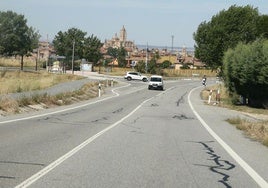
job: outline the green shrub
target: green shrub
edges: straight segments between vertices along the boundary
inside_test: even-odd
[[[231,93],[243,96],[249,99],[249,105],[256,107],[265,107],[265,104],[268,100],[268,45],[268,40],[258,40],[250,44],[246,45],[241,43],[234,49],[229,49],[225,54],[223,62],[224,62],[224,70],[225,83],[228,89]]]

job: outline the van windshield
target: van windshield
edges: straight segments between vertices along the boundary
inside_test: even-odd
[[[161,78],[155,77],[151,77],[150,81],[157,82],[161,82]]]

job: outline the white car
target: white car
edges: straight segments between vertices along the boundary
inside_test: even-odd
[[[149,80],[148,90],[149,88],[149,90],[153,89],[157,89],[164,90],[164,86],[163,77],[158,75],[152,75]]]
[[[147,76],[142,75],[138,72],[127,72],[125,76],[123,77],[129,81],[132,80],[140,80],[144,82],[147,82],[148,80]]]

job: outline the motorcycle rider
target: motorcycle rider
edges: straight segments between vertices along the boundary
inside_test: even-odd
[[[206,83],[207,79],[205,74],[202,79],[202,85],[205,86],[206,86]]]

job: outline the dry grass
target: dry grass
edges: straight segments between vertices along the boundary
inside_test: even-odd
[[[219,106],[227,108],[241,112],[248,115],[249,116],[254,118],[252,119],[259,119],[258,121],[254,120],[251,121],[247,119],[236,118],[228,119],[227,121],[231,124],[235,125],[237,129],[241,130],[242,131],[250,138],[258,141],[262,143],[266,146],[268,146],[268,110],[262,109],[251,108],[251,107],[239,105],[234,105],[232,104],[227,91],[223,84],[219,84],[209,87],[205,88],[201,93],[202,100],[203,99],[207,101],[208,99],[210,89],[211,90],[215,91],[220,88],[221,94],[221,100],[219,104],[218,103]],[[213,92],[212,97],[212,101],[215,101],[216,96],[216,92]],[[214,102],[210,103],[214,105]]]
[[[19,103],[15,100],[7,97],[3,97],[1,98],[0,99],[0,110],[5,112],[7,114],[11,114],[18,113],[19,111]]]
[[[220,106],[222,106],[226,103],[229,104],[228,99],[229,99],[227,90],[226,89],[223,84],[219,83],[220,84],[216,84],[212,86],[206,87],[202,90],[201,94],[200,94],[202,99],[206,101],[208,100],[210,93],[211,89],[212,91],[211,100],[214,101],[216,101],[216,96],[218,89],[220,92]]]
[[[16,113],[20,113],[28,109],[32,105],[41,106],[45,108],[58,105],[70,104],[75,100],[82,100],[94,97],[97,95],[95,91],[97,87],[96,85],[84,86],[81,90],[75,92],[67,93],[60,94],[56,96],[50,96],[46,94],[40,95],[36,95],[29,97],[21,97],[18,101],[11,98],[6,97],[5,94],[29,91],[39,90],[47,88],[57,84],[74,80],[82,79],[83,77],[75,75],[67,74],[55,74],[49,73],[45,71],[29,72],[23,71],[8,71],[4,69],[0,69],[0,95],[3,95],[0,98],[0,115],[7,115]],[[7,67],[14,67],[18,70],[20,69],[20,58],[0,58],[0,66]],[[25,60],[24,67],[35,67],[35,61]],[[89,88],[86,93],[85,88]]]
[[[17,58],[13,57],[4,57],[6,58],[0,57],[0,66],[7,67],[18,67],[19,69],[20,65],[20,62],[21,60],[19,56],[15,57]],[[27,58],[24,58],[24,66],[26,67],[31,66],[29,67],[34,67],[36,63],[34,60],[29,57],[30,58],[25,57]]]
[[[0,94],[14,93],[19,92],[38,90],[47,88],[59,83],[66,82],[72,80],[82,79],[81,78],[83,77],[67,74],[51,74],[47,72],[33,72],[13,71],[0,71]]]
[[[215,85],[204,88],[200,94],[202,99],[206,101],[208,100],[210,90],[212,90],[212,101],[215,101],[216,99],[216,92],[219,88],[220,90],[220,101],[219,106],[228,108],[234,110],[246,113],[253,114],[259,114],[268,115],[268,110],[264,109],[253,108],[248,106],[240,105],[233,105],[229,96],[229,94],[227,90],[224,85],[225,84],[215,84]]]
[[[86,84],[81,88],[82,89],[72,92],[67,92],[58,94],[54,96],[49,95],[45,93],[40,95],[37,94],[30,97],[23,97],[18,100],[15,100],[11,98],[4,97],[0,98],[0,115],[4,115],[4,116],[12,114],[24,112],[26,111],[37,110],[40,108],[50,108],[55,106],[59,106],[71,104],[75,102],[86,100],[97,97],[98,95],[98,82],[90,82]],[[110,86],[112,84],[109,82],[103,82],[102,84],[106,87]],[[37,109],[32,107],[34,106],[38,107]]]
[[[170,77],[193,77],[193,75],[197,75],[197,77],[203,77],[205,75],[208,77],[216,77],[216,72],[212,72],[211,70],[203,69],[182,69],[178,70],[172,69],[165,69],[164,71],[164,75]]]
[[[239,118],[234,118],[226,120],[228,121],[228,122],[236,126],[237,129],[244,131],[244,133],[252,139],[256,140],[260,142],[266,146],[268,146],[268,121],[251,121]]]

